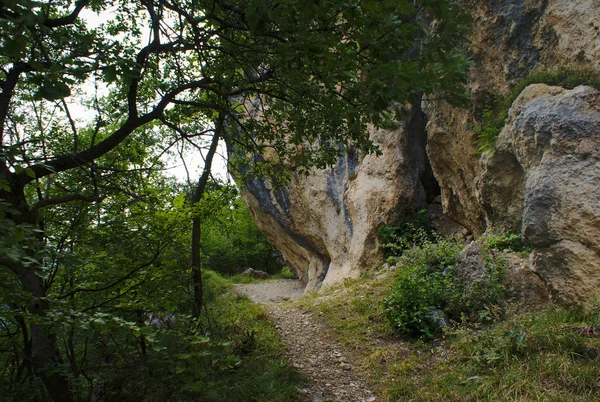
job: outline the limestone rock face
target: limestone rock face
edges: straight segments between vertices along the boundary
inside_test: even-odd
[[[488,190],[479,186],[478,179],[483,171],[474,141],[475,137],[473,126],[480,119],[486,105],[490,104],[496,96],[503,96],[518,82],[536,69],[563,66],[576,66],[594,69],[600,72],[600,0],[497,0],[486,2],[466,0],[462,3],[473,17],[470,49],[476,62],[470,73],[469,85],[472,95],[472,104],[470,108],[456,108],[439,101],[423,100],[423,107],[428,117],[428,153],[433,170],[441,188],[444,210],[452,218],[478,234],[486,231],[495,210],[495,201],[487,197],[484,202],[480,197]],[[516,193],[503,195],[507,198],[520,198],[522,194]],[[509,211],[513,220],[520,212],[519,208]],[[515,191],[521,187],[515,183]],[[507,159],[505,163],[516,163]]]
[[[471,108],[456,108],[442,102],[423,100],[423,107],[428,117],[428,157],[441,189],[443,209],[449,216],[475,233],[510,230],[523,233],[525,241],[534,249],[529,265],[530,277],[543,282],[553,298],[566,302],[589,303],[600,296],[600,240],[598,236],[600,224],[598,168],[598,152],[600,148],[597,94],[593,89],[580,87],[572,91],[540,85],[529,86],[513,104],[506,126],[493,153],[481,156],[477,152],[473,127],[481,118],[485,107],[491,104],[494,98],[506,95],[515,84],[535,70],[561,66],[592,69],[600,72],[600,0],[536,0],[526,1],[494,0],[486,3],[466,1],[465,6],[473,15],[471,48],[476,62],[470,73],[469,86],[472,93]]]
[[[257,224],[270,241],[279,248],[285,258],[296,270],[309,289],[314,289],[322,283],[332,284],[349,277],[356,277],[366,270],[382,262],[378,249],[376,231],[380,224],[397,222],[410,213],[427,206],[427,191],[433,181],[425,156],[424,118],[420,110],[416,109],[394,131],[373,130],[370,136],[382,151],[382,156],[370,155],[362,156],[355,152],[350,152],[342,156],[333,168],[315,171],[309,176],[297,176],[285,189],[273,190],[264,179],[248,180],[243,194]]]
[[[487,216],[491,225],[499,226],[520,227],[525,241],[535,249],[531,267],[545,282],[555,297],[566,302],[592,301],[600,296],[600,92],[590,87],[581,86],[569,91],[562,88],[536,84],[526,88],[512,105],[506,125],[501,134],[494,154],[483,158],[480,186],[486,190],[484,198],[495,200],[494,216]],[[505,176],[497,181],[500,171]],[[505,197],[507,193],[521,196]]]

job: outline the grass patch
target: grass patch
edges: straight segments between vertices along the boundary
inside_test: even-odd
[[[567,89],[572,89],[580,85],[588,85],[600,90],[600,77],[597,72],[589,69],[564,68],[537,71],[533,72],[521,81],[505,96],[496,96],[493,102],[485,109],[481,120],[474,128],[476,136],[475,142],[479,153],[490,152],[494,150],[497,139],[504,126],[510,107],[522,91],[529,85],[539,83],[555,86],[560,86]]]
[[[339,336],[339,340],[344,342],[354,349],[368,348],[374,338],[385,336],[392,337],[392,331],[385,319],[385,312],[382,304],[374,301],[382,300],[389,290],[389,286],[384,285],[389,281],[385,279],[376,279],[366,276],[358,279],[346,280],[343,285],[328,288],[322,292],[315,292],[307,294],[295,303],[303,308],[315,312],[326,319]]]
[[[434,347],[412,354],[408,363],[392,368],[383,386],[387,400],[442,401],[537,401],[541,400],[564,401],[590,401],[600,392],[600,366],[597,359],[597,354],[600,343],[597,335],[589,336],[587,330],[597,325],[597,318],[576,312],[558,309],[524,313],[513,313],[503,322],[481,329],[458,327],[448,331],[446,340]]]
[[[557,308],[526,312],[516,306],[508,309],[503,320],[484,325],[468,323],[456,324],[445,331],[442,338],[428,342],[395,335],[388,324],[382,301],[390,290],[392,277],[364,278],[348,281],[343,285],[305,296],[298,303],[304,308],[323,317],[334,330],[338,339],[361,355],[360,364],[367,373],[369,381],[382,401],[533,401],[595,401],[600,391],[600,314],[598,310],[587,313]]]
[[[262,279],[249,276],[247,275],[237,274],[226,278],[233,283],[240,284],[242,284],[257,283],[263,282],[267,279]]]
[[[272,275],[268,278],[263,279],[254,277],[249,275],[237,274],[227,277],[227,279],[232,283],[243,284],[260,283],[272,279],[297,279],[296,274],[287,266],[283,266],[281,270],[275,274]]]
[[[216,301],[218,297],[224,294],[232,288],[232,282],[226,278],[225,278],[216,272],[211,270],[205,269],[202,270],[203,290],[205,302],[210,303]]]
[[[283,346],[280,337],[260,305],[251,302],[247,297],[238,295],[228,295],[212,308],[211,315],[217,319],[216,332],[220,337],[226,338],[235,354],[242,357],[240,366],[229,372],[228,376],[222,377],[220,386],[216,388],[212,400],[219,401],[297,401],[301,400],[296,389],[303,383],[301,378],[282,356]]]

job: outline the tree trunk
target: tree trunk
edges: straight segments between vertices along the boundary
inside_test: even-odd
[[[195,210],[192,220],[192,253],[191,260],[192,276],[194,295],[192,306],[192,317],[199,318],[203,302],[202,282],[201,261],[201,218],[198,212]],[[221,136],[223,128],[223,120],[220,116],[215,123],[215,131],[208,151],[205,160],[205,165],[201,176],[193,193],[191,203],[192,209],[199,203],[203,196],[210,174],[212,162],[217,149],[219,140]]]
[[[62,361],[55,336],[48,331],[42,324],[34,323],[31,326],[31,361],[33,368],[35,374],[41,378],[48,392],[53,400],[57,402],[69,401],[73,401],[73,396],[70,390],[68,381],[64,373],[59,371]],[[27,267],[21,266],[19,274],[24,290],[32,294],[33,299],[29,308],[29,312],[41,318],[45,317],[48,307],[48,302],[43,300],[44,292],[43,279],[36,275],[32,267]]]
[[[30,340],[25,339],[25,359],[30,361],[34,374],[42,379],[48,393],[54,401],[73,401],[73,396],[70,390],[67,377],[59,370],[62,360],[55,336],[42,324],[37,322],[30,325]],[[23,290],[31,295],[31,302],[28,309],[31,314],[40,318],[40,322],[45,316],[49,306],[46,298],[46,288],[43,278],[36,274],[37,264],[25,265],[20,262],[12,261],[4,261],[6,265],[18,276]],[[15,185],[12,192],[4,197],[17,210],[22,213],[9,216],[16,224],[26,223],[32,225],[36,224],[36,215],[29,210],[23,190],[23,186]]]

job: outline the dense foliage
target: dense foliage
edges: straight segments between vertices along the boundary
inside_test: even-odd
[[[414,247],[418,247],[427,242],[436,242],[439,238],[431,221],[431,218],[426,210],[420,210],[413,216],[407,217],[400,226],[384,225],[378,227],[377,233],[381,242],[379,248],[383,250],[386,256],[400,256],[404,251],[409,250]]]
[[[206,214],[203,214],[202,247],[202,253],[204,257],[204,266],[209,269],[227,275],[233,275],[241,273],[248,268],[252,268],[274,274],[280,272],[283,266],[283,260],[281,254],[269,243],[253,221],[249,212],[238,192],[234,187],[224,186],[218,190],[210,192],[203,198]]]
[[[45,264],[39,272],[48,283],[47,304],[42,323],[52,328],[52,336],[59,340],[65,357],[51,367],[68,378],[74,399],[125,400],[231,400],[237,393],[247,393],[247,399],[292,400],[296,375],[281,359],[276,333],[259,310],[244,299],[223,295],[232,285],[211,270],[204,270],[205,313],[199,321],[188,316],[192,290],[189,277],[189,254],[180,251],[189,247],[190,237],[189,226],[190,207],[184,196],[176,194],[180,185],[153,174],[152,180],[140,179],[136,200],[118,192],[106,198],[101,205],[71,202],[53,210],[45,210],[45,233],[48,239],[42,258]],[[14,275],[3,269],[4,278],[0,304],[5,307],[1,316],[3,342],[0,348],[0,389],[14,401],[47,400],[47,395],[31,372],[20,348],[27,344],[28,322],[40,320],[26,309],[33,297],[20,289]],[[242,244],[253,242],[264,244],[233,187],[217,186],[207,194],[202,207],[219,212],[206,216],[207,238],[222,224],[221,218],[226,217],[233,231],[225,234],[233,243]],[[3,237],[3,250],[14,259],[29,260],[24,252],[38,231],[24,225],[17,226],[4,215],[11,210],[3,203],[2,229],[14,235]],[[239,261],[254,263],[272,259],[272,249],[226,249],[227,243],[216,248],[224,260],[217,266],[227,273],[237,269]],[[261,379],[246,380],[256,372],[263,372]],[[224,261],[235,261],[233,269],[222,265]],[[235,212],[234,216],[227,216],[226,211]],[[246,239],[248,232],[256,239]],[[205,257],[210,260],[211,248]],[[277,387],[268,386],[275,381]]]
[[[420,246],[404,252],[397,262],[399,267],[394,279],[391,291],[384,301],[386,315],[391,325],[400,333],[427,338],[439,335],[449,320],[459,322],[466,320],[470,322],[483,321],[494,318],[502,311],[501,304],[508,294],[506,279],[509,268],[508,263],[504,258],[487,253],[482,257],[483,270],[480,276],[473,280],[456,275],[456,266],[459,261],[462,243],[451,240],[441,240],[437,243],[425,242]]]

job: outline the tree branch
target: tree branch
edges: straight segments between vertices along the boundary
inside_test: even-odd
[[[105,286],[97,288],[82,288],[76,289],[66,294],[60,296],[58,299],[63,299],[71,296],[80,292],[97,292],[106,290],[111,288],[128,279],[136,273],[142,269],[151,265],[157,260],[161,253],[161,249],[153,256],[152,260],[151,260],[137,267],[124,276],[113,282]]]
[[[68,15],[63,17],[52,19],[46,19],[44,22],[44,26],[51,28],[54,28],[74,23],[77,18],[82,10],[89,4],[90,0],[80,0],[75,3],[75,7],[73,11]]]
[[[220,115],[218,119],[215,123],[215,132],[212,139],[206,158],[202,174],[194,191],[192,198],[192,206],[196,204],[202,197],[207,183],[210,176],[212,161],[216,152],[219,140],[221,136],[223,129],[223,117]]]
[[[97,196],[88,196],[77,194],[71,194],[66,196],[50,199],[45,199],[41,200],[32,207],[32,210],[38,210],[47,206],[56,205],[73,201],[77,200],[89,202],[101,202],[103,199],[103,197]]]
[[[19,174],[19,181],[24,184],[28,183],[35,178],[39,178],[87,164],[111,151],[127,138],[133,131],[142,126],[159,118],[167,106],[172,103],[176,96],[183,92],[190,90],[206,88],[217,81],[213,79],[204,78],[199,80],[180,85],[164,95],[152,111],[141,116],[137,117],[129,116],[122,126],[106,139],[91,147],[78,153],[61,155],[45,163],[42,163],[31,166],[33,177],[28,176],[26,172]]]

